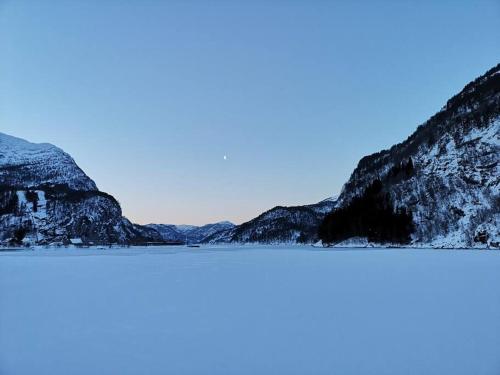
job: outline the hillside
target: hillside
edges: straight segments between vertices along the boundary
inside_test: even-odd
[[[4,134],[0,132],[0,243],[14,245],[26,244],[66,244],[73,238],[79,238],[85,243],[107,244],[112,243],[127,244],[162,240],[157,232],[131,223],[122,216],[121,207],[114,197],[98,190],[96,184],[83,172],[69,155],[60,149],[50,144],[36,144]]]
[[[390,148],[363,158],[342,190],[336,210],[327,216],[320,229],[321,237],[325,243],[337,243],[352,237],[364,237],[377,242],[389,242],[442,247],[499,247],[500,209],[499,185],[500,181],[499,161],[500,157],[500,64],[464,87],[462,91],[449,100],[441,110],[418,128],[407,140]],[[366,214],[368,204],[370,215]]]

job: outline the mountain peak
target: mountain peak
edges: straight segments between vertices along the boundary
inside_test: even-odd
[[[0,181],[2,185],[29,187],[37,187],[45,185],[65,185],[74,190],[93,191],[97,191],[98,189],[94,181],[91,179],[80,169],[71,156],[66,153],[61,149],[49,143],[33,143],[23,139],[8,135],[4,133],[0,133]]]

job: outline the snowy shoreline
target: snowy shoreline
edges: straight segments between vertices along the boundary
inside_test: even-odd
[[[349,244],[326,246],[311,244],[268,244],[244,243],[240,244],[236,243],[234,244],[201,244],[199,248],[194,249],[183,245],[171,245],[149,246],[136,245],[126,246],[115,245],[111,246],[93,246],[79,247],[70,245],[68,246],[43,246],[45,245],[24,247],[23,246],[15,247],[11,246],[7,247],[0,247],[0,253],[17,252],[25,252],[49,250],[62,252],[67,251],[81,250],[82,252],[87,251],[113,251],[127,249],[133,251],[136,249],[148,249],[152,250],[159,249],[170,250],[174,249],[184,251],[191,251],[198,252],[206,250],[226,249],[230,248],[235,250],[248,248],[261,249],[269,249],[278,251],[281,249],[303,249],[307,250],[312,248],[318,250],[330,251],[363,250],[428,250],[472,250],[477,251],[481,250],[485,251],[496,250],[500,249],[486,246],[476,247],[458,247],[436,246],[428,245],[424,244],[420,245],[410,245],[402,246],[387,244],[389,245],[371,244]]]

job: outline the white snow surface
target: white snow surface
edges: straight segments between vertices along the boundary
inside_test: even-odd
[[[0,252],[0,375],[45,374],[244,374],[353,374],[500,375],[500,252],[488,250],[319,249],[311,247],[265,247],[244,246],[236,247],[96,249],[70,249]]]
[[[45,154],[54,152],[57,148],[51,144],[45,143],[35,144],[20,138],[14,137],[0,132],[0,143],[2,151],[2,156],[0,159],[3,164],[17,164],[25,162],[28,159],[37,159],[41,156],[45,158]]]

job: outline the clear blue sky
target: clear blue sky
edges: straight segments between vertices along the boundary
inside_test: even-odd
[[[36,142],[52,142],[70,153],[102,190],[111,193],[121,202],[125,215],[136,222],[187,223],[198,224],[226,219],[240,223],[273,206],[311,203],[338,193],[361,157],[403,140],[467,83],[500,61],[500,1],[337,1],[47,1],[0,1],[0,131]]]

